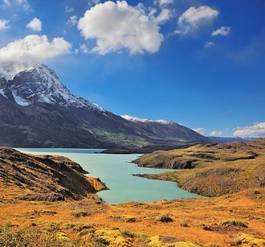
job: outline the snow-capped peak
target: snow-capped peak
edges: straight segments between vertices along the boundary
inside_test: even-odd
[[[167,125],[170,124],[174,123],[175,122],[164,120],[153,120],[145,118],[141,118],[128,115],[121,115],[121,117],[129,121],[135,122],[150,123],[158,123]]]
[[[8,90],[12,92],[13,97],[17,104],[24,106],[30,105],[38,102],[43,103],[62,105],[64,106],[83,107],[89,108],[97,110],[104,111],[104,109],[88,101],[83,98],[73,95],[67,87],[63,85],[56,73],[45,65],[36,64],[16,74],[12,80],[8,80],[3,89]],[[0,87],[1,90],[1,84]]]

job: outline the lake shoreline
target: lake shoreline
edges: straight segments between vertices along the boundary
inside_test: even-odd
[[[133,174],[141,174],[148,173],[157,174],[165,172],[170,170],[156,169],[142,168],[133,163],[134,160],[139,157],[140,154],[105,154],[100,152],[103,150],[75,149],[19,149],[19,151],[36,154],[47,154],[65,156],[73,160],[78,163],[94,177],[98,178],[105,183],[109,190],[104,190],[97,193],[98,196],[107,203],[124,203],[136,201],[143,203],[144,202],[153,202],[163,200],[173,200],[179,198],[193,198],[197,196],[182,189],[177,186],[176,183],[170,181],[154,180],[149,180],[133,176]]]

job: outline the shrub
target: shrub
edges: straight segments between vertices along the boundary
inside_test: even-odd
[[[172,217],[168,215],[163,215],[159,217],[158,220],[164,223],[169,223],[174,221]]]

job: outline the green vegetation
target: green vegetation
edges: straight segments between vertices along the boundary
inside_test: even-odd
[[[133,135],[125,134],[121,132],[119,133],[109,132],[105,130],[101,129],[96,129],[96,128],[92,130],[95,135],[103,141],[101,142],[110,143],[115,143],[121,146],[142,147],[149,145],[150,143],[147,142],[144,138]]]

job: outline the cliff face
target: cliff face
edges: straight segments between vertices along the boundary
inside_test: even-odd
[[[99,190],[106,189],[105,185],[99,180],[85,175],[87,172],[83,170],[80,165],[64,157],[56,156],[33,156],[24,154],[12,149],[0,148],[0,179],[1,189],[0,194],[5,192],[6,196],[8,191],[13,191],[13,196],[11,196],[19,199],[28,200],[51,201],[57,201],[71,199],[80,199],[86,197],[87,194],[91,193],[95,193]]]

